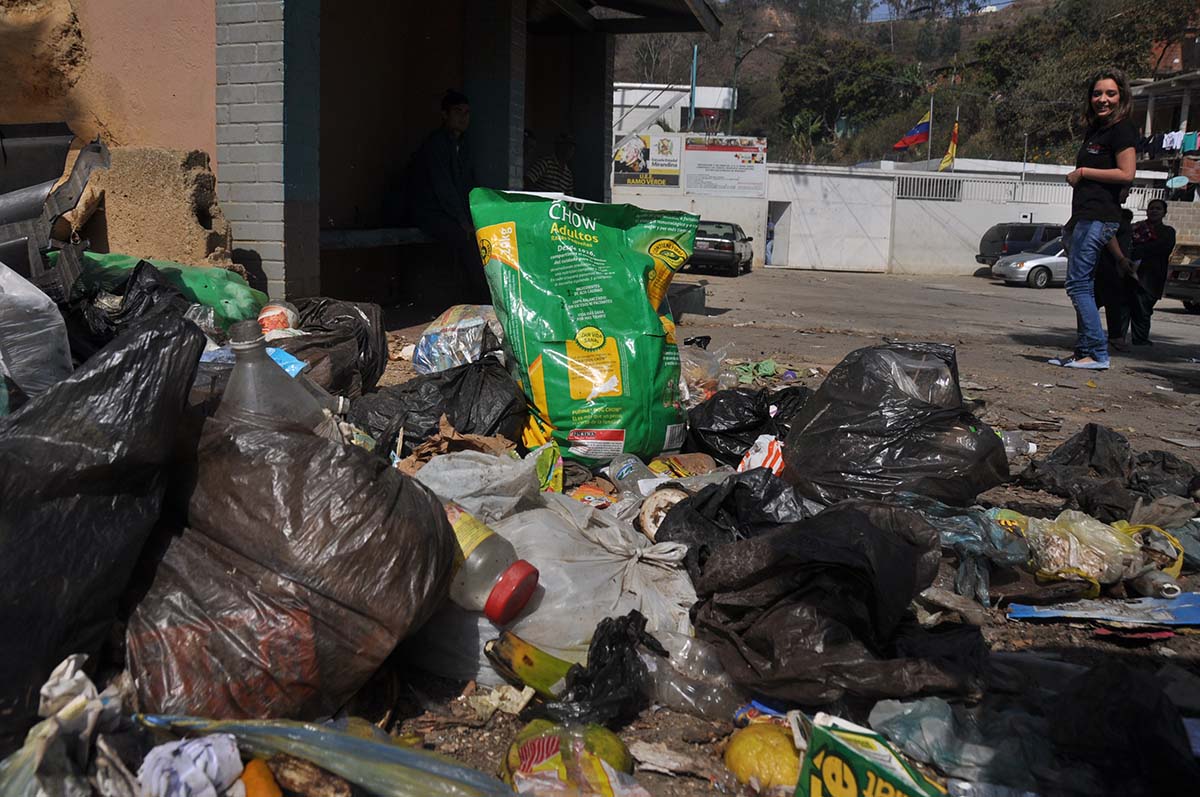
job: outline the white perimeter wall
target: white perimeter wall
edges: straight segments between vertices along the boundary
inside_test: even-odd
[[[776,223],[772,263],[780,267],[819,270],[886,271],[888,265],[894,183],[890,175],[853,173],[849,170],[814,167],[801,170],[773,164],[769,173],[768,196],[769,203],[790,203]]]
[[[612,202],[633,204],[643,208],[661,210],[681,210],[696,214],[704,220],[731,222],[740,225],[747,235],[753,238],[752,246],[754,255],[753,266],[757,268],[763,267],[766,236],[767,203],[764,199],[712,197],[685,195],[662,195],[649,191],[632,190],[626,187],[614,186],[612,190]]]
[[[969,275],[981,267],[975,260],[982,235],[993,225],[1003,222],[1021,222],[1021,213],[1031,213],[1033,223],[1066,223],[1070,216],[1070,206],[1039,204],[1002,204],[986,202],[956,202],[902,199],[896,201],[892,246],[891,269],[894,273],[916,274]]]

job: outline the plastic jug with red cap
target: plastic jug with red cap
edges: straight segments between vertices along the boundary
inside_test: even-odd
[[[443,505],[460,547],[460,558],[456,558],[456,567],[449,591],[451,600],[461,607],[471,611],[482,611],[492,623],[503,626],[513,620],[524,608],[536,589],[539,576],[538,570],[528,561],[518,558],[512,544],[453,501]]]

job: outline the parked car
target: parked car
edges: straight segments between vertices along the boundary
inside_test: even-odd
[[[995,225],[988,230],[981,239],[976,259],[979,264],[994,265],[999,258],[1037,249],[1062,235],[1062,224],[1003,223]]]
[[[1200,259],[1196,259],[1189,264],[1172,265],[1168,268],[1167,281],[1165,287],[1165,297],[1181,300],[1186,310],[1191,313],[1200,313]]]
[[[701,220],[698,225],[693,254],[689,262],[694,265],[718,267],[731,276],[737,276],[743,271],[749,271],[753,255],[751,244],[753,239],[747,236],[739,225],[727,222]]]
[[[1004,256],[997,260],[991,270],[993,276],[1004,280],[1008,283],[1021,283],[1033,288],[1045,288],[1052,284],[1062,284],[1066,281],[1068,260],[1060,238],[1056,238],[1034,251]]]

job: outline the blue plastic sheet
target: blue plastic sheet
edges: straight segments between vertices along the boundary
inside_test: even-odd
[[[219,721],[184,716],[138,715],[137,720],[148,728],[163,730],[179,735],[232,734],[244,754],[266,756],[282,753],[304,759],[379,797],[511,797],[512,789],[499,780],[433,753],[364,738],[327,726],[287,720],[241,720]]]
[[[1200,593],[1190,592],[1173,599],[1143,598],[1128,600],[1083,600],[1049,606],[1038,606],[1015,604],[1009,606],[1008,615],[1010,619],[1075,619],[1104,621],[1143,625],[1188,626],[1200,625]]]
[[[281,349],[271,347],[267,347],[266,351],[269,357],[287,373],[290,377],[295,378],[307,366],[306,362]],[[201,355],[200,361],[210,363],[233,364],[236,359],[229,345],[214,350],[208,351]]]

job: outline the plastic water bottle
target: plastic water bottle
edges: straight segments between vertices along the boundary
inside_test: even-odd
[[[647,479],[654,480],[659,479],[659,474],[654,473],[640,458],[632,454],[620,454],[612,459],[606,470],[608,476],[616,486],[620,492],[638,496],[643,495],[639,487],[639,481]]]
[[[231,327],[231,346],[236,359],[215,417],[227,420],[237,420],[239,413],[247,413],[259,419],[271,418],[300,425],[321,434],[330,423],[318,399],[294,380],[268,356],[262,331],[256,321],[241,321]]]
[[[1010,459],[1017,455],[1031,456],[1037,453],[1037,445],[1029,441],[1018,431],[1004,431],[999,434],[1002,440],[1007,455]]]
[[[539,574],[532,564],[518,557],[511,543],[496,533],[487,525],[454,502],[447,502],[444,507],[460,549],[449,590],[450,600],[468,611],[482,611],[495,625],[506,625],[522,611],[537,587]]]

